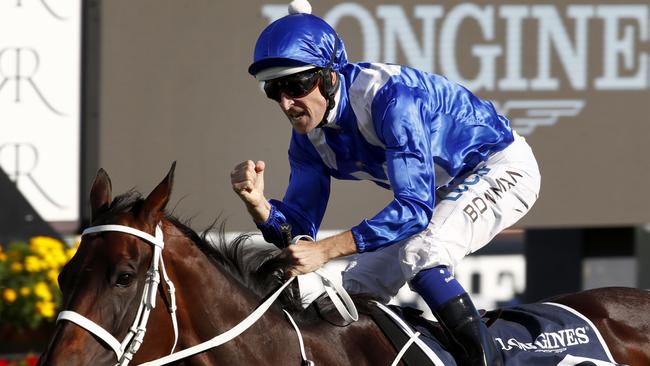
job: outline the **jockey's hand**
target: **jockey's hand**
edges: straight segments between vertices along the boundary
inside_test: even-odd
[[[300,240],[296,244],[291,245],[284,249],[282,254],[289,264],[286,276],[291,277],[309,273],[318,269],[330,259],[326,245],[322,245],[318,242]]]
[[[316,242],[310,241],[299,241],[295,244],[291,245],[284,249],[281,255],[288,263],[287,276],[291,277],[312,272],[318,269],[331,259],[356,253],[357,248],[350,230]]]
[[[264,195],[264,173],[265,165],[264,161],[253,162],[252,160],[247,160],[235,166],[231,173],[231,183],[233,189],[245,204],[249,212],[255,221],[259,223],[267,221],[270,211],[270,205]]]

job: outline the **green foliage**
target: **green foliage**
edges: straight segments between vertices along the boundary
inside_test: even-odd
[[[32,238],[29,243],[21,242],[12,242],[5,248],[0,244],[0,300],[0,318],[4,324],[11,324],[18,329],[38,327],[42,322],[53,322],[61,304],[61,293],[58,287],[57,277],[63,266],[76,253],[76,248],[66,248],[64,244],[58,240],[50,237],[37,236]]]

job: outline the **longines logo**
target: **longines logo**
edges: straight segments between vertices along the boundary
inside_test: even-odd
[[[578,115],[582,110],[585,105],[585,100],[559,100],[509,100],[502,105],[497,102],[494,103],[498,111],[503,115],[508,117],[512,127],[516,129],[519,134],[524,135],[530,135],[537,127],[544,126],[551,126],[557,123],[560,117],[573,117]]]
[[[38,70],[40,63],[40,57],[36,50],[29,48],[5,48],[0,50],[0,95],[2,95],[4,89],[6,93],[13,93],[13,97],[15,103],[20,103],[22,95],[23,87],[30,88],[45,106],[53,113],[60,116],[66,115],[55,108],[49,101],[35,80],[35,76]],[[9,87],[13,83],[14,89]]]
[[[576,328],[564,329],[554,332],[548,332],[542,333],[532,342],[521,342],[514,338],[503,339],[501,338],[495,338],[495,341],[500,348],[505,351],[509,351],[514,349],[527,351],[540,352],[563,352],[569,347],[589,343],[590,340],[587,334],[588,327],[578,327]]]
[[[41,4],[44,9],[53,17],[56,19],[63,21],[68,20],[66,19],[68,18],[64,17],[51,6],[49,1],[45,0],[16,0],[16,7],[18,8],[23,7],[23,2],[37,3],[37,2]]]
[[[491,92],[526,93],[527,97],[500,101],[500,111],[510,116],[514,126],[521,134],[531,134],[537,127],[553,125],[561,118],[577,116],[585,107],[584,91],[596,91],[649,90],[650,86],[649,68],[650,54],[647,50],[650,45],[649,4],[561,4],[503,4],[481,5],[467,2],[444,5],[423,4],[410,7],[399,5],[371,5],[354,2],[339,3],[320,15],[335,28],[343,19],[354,21],[359,27],[360,33],[342,35],[347,42],[362,42],[362,61],[399,63],[398,54],[403,56],[402,63],[427,71],[439,73],[462,84],[474,92]],[[581,98],[560,99],[551,97],[528,99],[529,92],[551,92],[560,90],[577,92]],[[269,23],[287,14],[286,5],[262,5],[261,12]]]

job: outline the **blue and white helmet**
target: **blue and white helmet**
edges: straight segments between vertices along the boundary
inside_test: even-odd
[[[254,51],[253,63],[248,67],[248,72],[260,81],[264,81],[279,77],[288,75],[316,67],[338,70],[348,63],[344,45],[333,28],[322,19],[309,13],[312,8],[306,0],[294,0],[289,7],[290,14],[273,22],[263,30],[257,40]]]

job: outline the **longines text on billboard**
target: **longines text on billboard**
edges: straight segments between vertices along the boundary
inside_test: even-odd
[[[450,6],[422,4],[410,8],[402,5],[364,5],[354,2],[336,4],[321,15],[335,27],[344,18],[354,19],[360,27],[363,46],[363,61],[398,62],[398,49],[403,52],[406,64],[425,70],[440,73],[460,82],[472,90],[532,91],[551,91],[567,88],[575,90],[631,90],[648,89],[650,85],[648,72],[649,52],[641,50],[650,43],[649,4],[553,5],[549,4],[521,5],[480,5],[472,3],[462,3]],[[468,48],[479,69],[470,76],[460,65],[468,62],[457,58],[460,48]],[[286,5],[262,5],[262,13],[270,22],[286,14]],[[529,60],[524,50],[525,41],[532,34],[536,43],[536,60]],[[479,33],[483,41],[467,44],[458,41],[470,28],[474,35]],[[598,63],[589,54],[589,47],[598,47]],[[558,56],[562,68],[553,66],[553,56]],[[503,58],[504,66],[499,65],[499,58]],[[347,34],[342,38],[347,39],[351,36]],[[504,37],[496,38],[503,33]]]

